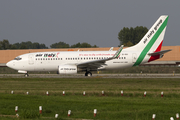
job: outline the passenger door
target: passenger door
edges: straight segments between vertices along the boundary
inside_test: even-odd
[[[132,63],[135,63],[137,59],[137,57],[136,53],[133,53],[132,56]]]
[[[32,54],[31,53],[28,57],[29,65],[33,65],[34,63],[34,55]]]

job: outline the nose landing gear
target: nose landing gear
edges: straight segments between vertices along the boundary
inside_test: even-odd
[[[26,77],[29,77],[29,74],[27,73],[26,72],[24,76]]]

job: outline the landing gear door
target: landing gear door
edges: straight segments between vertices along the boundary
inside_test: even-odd
[[[28,57],[28,61],[30,65],[33,65],[34,63],[34,57],[31,53]]]
[[[137,57],[136,53],[133,53],[132,56],[132,63],[135,63],[137,59]]]

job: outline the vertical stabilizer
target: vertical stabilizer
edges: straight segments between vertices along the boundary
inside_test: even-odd
[[[138,57],[134,65],[135,66],[140,64],[146,56],[148,54],[146,53],[151,53],[160,51],[161,49],[161,48],[163,41],[165,33],[166,27],[167,27],[168,17],[167,15],[163,15],[159,17],[159,18],[149,30],[146,34],[141,40],[139,43],[134,46],[127,48],[127,50],[136,51],[140,52],[139,53]]]

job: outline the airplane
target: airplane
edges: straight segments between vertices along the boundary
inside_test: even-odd
[[[163,42],[166,29],[169,16],[167,15],[163,15],[158,18],[158,19],[145,35],[140,41],[139,43],[131,47],[130,47],[123,49],[123,45],[121,45],[119,49],[116,51],[111,51],[113,50],[107,51],[69,51],[63,52],[59,51],[55,52],[43,52],[29,53],[18,56],[13,60],[9,61],[6,65],[10,68],[17,70],[18,70],[18,73],[24,73],[27,78],[29,76],[28,72],[31,71],[57,71],[58,74],[75,74],[79,71],[83,71],[85,72],[85,76],[92,76],[92,71],[105,70],[119,69],[136,66],[149,62],[156,60],[163,57],[164,53],[171,51],[172,50],[165,50],[161,51],[161,47]]]

